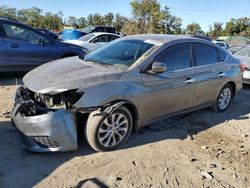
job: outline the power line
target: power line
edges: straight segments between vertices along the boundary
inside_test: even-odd
[[[250,11],[250,10],[220,10],[204,9],[188,9],[184,8],[170,7],[170,9],[174,9],[179,10],[193,12],[208,12],[212,13],[210,12],[217,13],[230,13],[241,12],[245,12],[249,13]]]

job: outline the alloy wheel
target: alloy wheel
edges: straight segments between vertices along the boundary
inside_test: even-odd
[[[128,131],[128,124],[129,122],[127,118],[124,114],[120,113],[115,113],[113,114],[112,114],[106,118],[104,120],[99,128],[98,133],[98,139],[101,144],[105,147],[112,147],[117,145],[118,144],[125,138]]]
[[[223,110],[227,108],[230,102],[232,96],[232,92],[231,92],[230,88],[226,87],[227,88],[224,88],[220,94],[218,102],[218,107],[221,109],[219,110]]]

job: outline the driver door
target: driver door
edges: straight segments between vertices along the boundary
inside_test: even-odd
[[[144,73],[143,75],[145,90],[145,98],[144,109],[149,109],[144,111],[143,117],[145,117],[144,122],[148,123],[151,121],[162,117],[180,112],[190,108],[193,106],[194,95],[195,89],[195,81],[193,78],[195,74],[195,69],[192,65],[191,58],[191,52],[190,43],[180,43],[169,47],[162,51],[159,55],[155,57],[155,62],[164,63],[167,67],[167,71],[163,73],[153,74],[148,73]]]

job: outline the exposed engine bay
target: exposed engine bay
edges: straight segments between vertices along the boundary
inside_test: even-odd
[[[67,91],[57,94],[52,95],[36,93],[24,87],[20,87],[17,92],[19,92],[19,95],[16,95],[22,98],[25,102],[21,108],[19,112],[25,116],[27,116],[40,115],[48,112],[49,111],[54,111],[59,109],[63,109],[67,110],[68,109],[72,109],[74,104],[81,98],[83,94],[78,93],[74,90]]]

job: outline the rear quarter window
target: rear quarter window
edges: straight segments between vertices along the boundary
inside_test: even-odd
[[[218,57],[218,61],[220,62],[224,62],[227,56],[227,54],[221,50],[217,48],[216,51],[217,49]]]
[[[216,49],[211,45],[206,44],[202,43],[193,43],[193,47],[195,59],[195,62],[196,66],[199,66],[213,64],[218,62],[218,55]]]

